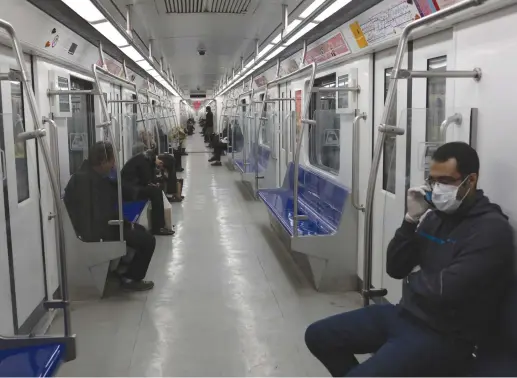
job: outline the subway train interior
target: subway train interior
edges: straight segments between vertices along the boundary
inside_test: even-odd
[[[517,376],[517,292],[513,234],[517,226],[517,132],[517,0],[1,0],[0,5],[0,154],[2,181],[0,219],[0,376],[434,376]],[[404,259],[403,273],[392,265]]]

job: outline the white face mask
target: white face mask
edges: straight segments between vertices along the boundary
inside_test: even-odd
[[[438,210],[448,214],[452,214],[459,208],[463,201],[470,191],[470,187],[469,189],[462,199],[457,198],[459,188],[466,181],[468,177],[458,186],[439,183],[436,183],[432,189],[432,202],[436,208]]]

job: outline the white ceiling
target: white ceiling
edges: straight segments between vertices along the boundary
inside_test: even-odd
[[[245,59],[254,52],[256,37],[262,43],[275,29],[279,28],[282,22],[281,3],[287,4],[290,13],[299,5],[296,15],[301,13],[311,2],[311,0],[101,0],[102,3],[121,25],[126,25],[121,13],[125,16],[126,5],[133,4],[133,28],[147,45],[149,39],[153,39],[153,56],[158,59],[163,56],[166,64],[169,64],[181,88],[185,90],[195,91],[199,87],[201,91],[211,90],[223,75],[230,73],[233,66],[239,67],[241,54]],[[200,56],[197,51],[200,46],[206,49],[206,55]],[[234,13],[214,13],[210,10],[228,12]],[[188,13],[167,13],[171,11],[182,11]],[[209,9],[209,12],[203,12],[201,8]]]

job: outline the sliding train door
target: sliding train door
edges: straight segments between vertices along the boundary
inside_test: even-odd
[[[10,80],[0,81],[0,151],[2,171],[2,202],[4,206],[0,212],[0,269],[2,282],[0,292],[0,326],[6,334],[21,332],[28,332],[39,318],[37,309],[42,309],[42,303],[46,297],[46,285],[42,244],[37,165],[35,141],[22,142],[18,141],[18,134],[35,129],[30,112],[26,94],[19,76],[19,68],[12,55],[11,49],[1,49],[0,51],[0,72],[11,72],[14,76]],[[28,68],[31,64],[29,56],[24,56]]]

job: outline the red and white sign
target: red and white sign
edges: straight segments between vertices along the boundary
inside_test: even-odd
[[[311,48],[307,51],[305,59],[305,64],[310,64],[313,62],[321,63],[343,55],[349,54],[350,50],[341,32],[338,33],[325,40],[321,42],[317,43],[317,45]]]
[[[193,104],[194,109],[197,111],[201,106],[201,101],[194,101]]]

